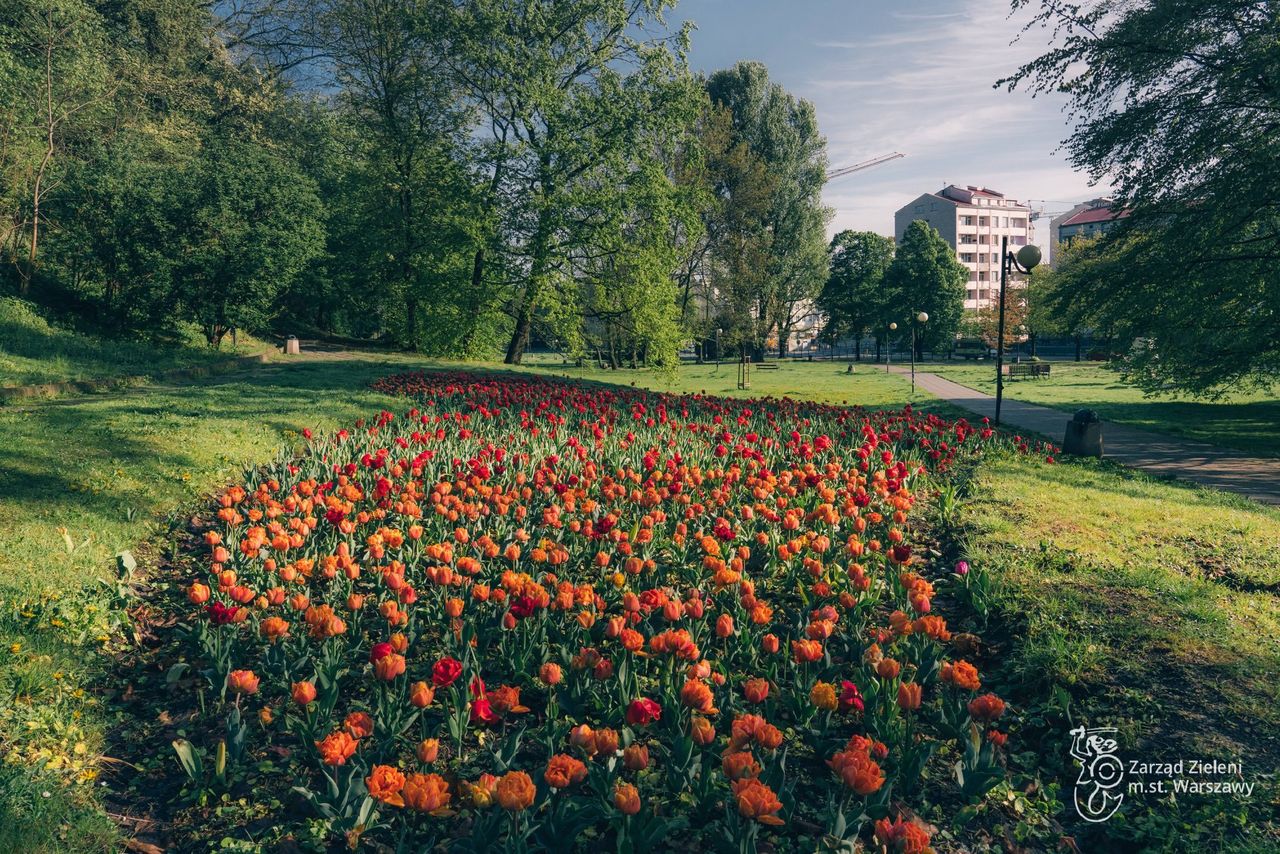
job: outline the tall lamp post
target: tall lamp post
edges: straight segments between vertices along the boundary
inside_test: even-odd
[[[1030,244],[1025,245],[1015,254],[1008,251],[1008,235],[1002,237],[1002,261],[997,340],[997,366],[996,389],[995,424],[1000,426],[1003,391],[1003,363],[1006,299],[1008,277],[1011,267],[1021,273],[1028,274],[1041,262],[1042,254],[1038,247]]]
[[[913,317],[912,322],[911,368],[911,379],[912,393],[913,397],[915,393],[915,359],[916,349],[917,323],[922,325],[928,321],[929,317],[926,312],[922,311]]]
[[[886,366],[885,370],[886,374],[890,372],[891,355],[892,347],[892,337],[891,333],[897,330],[897,325],[895,321],[888,324],[888,329],[890,334],[886,336],[886,349],[885,354],[886,362]]]

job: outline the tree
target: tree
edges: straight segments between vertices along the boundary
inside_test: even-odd
[[[1029,304],[1025,289],[1016,289],[1011,287],[1005,299],[1005,313],[1004,334],[1002,344],[999,329],[999,301],[995,300],[976,311],[976,326],[979,336],[987,346],[994,348],[1000,347],[1006,351],[1023,341],[1028,335]]]
[[[913,318],[922,310],[930,316],[926,324],[918,327],[916,340],[917,358],[921,357],[925,349],[938,349],[953,342],[964,311],[965,287],[969,272],[956,258],[953,249],[926,221],[917,220],[908,225],[894,258],[885,275],[887,308],[886,317],[899,319],[899,325],[914,324]]]
[[[1029,26],[1045,26],[1056,35],[1052,48],[1001,83],[1007,86],[1068,93],[1077,125],[1066,143],[1072,162],[1096,180],[1114,183],[1117,204],[1130,214],[1095,247],[1090,277],[1075,278],[1069,298],[1074,316],[1094,315],[1127,346],[1126,364],[1132,376],[1149,389],[1177,388],[1212,394],[1239,384],[1269,387],[1280,368],[1280,176],[1274,165],[1280,157],[1280,87],[1276,87],[1275,49],[1280,23],[1273,4],[1232,0],[1152,0],[1142,3],[1101,0],[1079,3],[1014,0],[1013,7],[1039,6]]]
[[[3,109],[16,123],[0,133],[0,157],[9,178],[22,188],[11,194],[21,200],[19,209],[9,213],[6,229],[10,256],[17,265],[20,295],[27,295],[37,269],[50,196],[62,182],[62,160],[71,142],[92,137],[91,128],[118,85],[111,79],[107,57],[110,50],[101,16],[90,5],[76,0],[18,0],[0,27],[0,69],[14,74],[0,94],[12,95],[17,101]]]
[[[823,335],[833,342],[848,335],[855,339],[855,358],[860,360],[862,339],[868,330],[878,330],[883,326],[886,308],[884,277],[893,259],[894,241],[873,232],[858,232],[846,230],[834,235],[829,248],[830,272],[817,303],[827,320]]]
[[[506,363],[519,364],[532,339],[535,321],[544,320],[549,335],[574,341],[583,317],[570,257],[596,225],[575,201],[617,176],[617,163],[659,127],[670,127],[670,117],[688,110],[691,94],[683,59],[684,32],[667,33],[661,17],[673,0],[461,0],[451,5],[440,26],[448,38],[450,63],[480,121],[476,130],[485,140],[479,152],[489,188],[484,197],[495,214],[495,239],[485,241],[477,251],[474,268],[480,276],[487,244],[497,242],[508,256],[506,268],[516,274],[506,283],[514,325],[504,356]]]
[[[710,76],[706,88],[713,104],[728,111],[731,143],[724,151],[734,162],[726,163],[721,197],[727,201],[721,213],[734,221],[708,229],[720,235],[716,250],[723,273],[714,284],[728,306],[729,326],[756,358],[762,358],[767,340],[777,335],[779,355],[785,355],[788,340],[804,305],[816,297],[827,276],[825,227],[831,212],[820,203],[827,168],[825,140],[819,132],[813,104],[790,95],[781,86],[770,81],[764,64],[746,61]],[[738,197],[751,197],[751,205],[738,208]]]
[[[207,144],[191,175],[185,177],[190,195],[182,200],[188,217],[181,230],[177,248],[181,259],[176,275],[182,312],[201,325],[209,344],[216,347],[232,328],[263,328],[275,313],[276,298],[311,259],[322,251],[324,235],[320,222],[320,204],[311,182],[290,164],[249,142],[215,139]]]

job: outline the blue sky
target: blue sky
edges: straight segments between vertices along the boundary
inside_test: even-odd
[[[947,183],[984,185],[1020,200],[1043,199],[1049,212],[1104,193],[1105,188],[1090,188],[1086,175],[1074,173],[1059,145],[1069,132],[1062,99],[993,89],[991,84],[1046,48],[1047,35],[1033,29],[1014,44],[1026,17],[1011,17],[1005,0],[683,0],[668,17],[669,22],[695,21],[690,60],[696,70],[709,72],[744,59],[764,61],[773,78],[794,94],[814,102],[833,169],[897,150],[907,157],[829,183],[823,197],[836,212],[830,231],[853,227],[892,235],[894,210],[924,192],[936,191]],[[1046,242],[1048,218],[1038,221],[1037,242]]]

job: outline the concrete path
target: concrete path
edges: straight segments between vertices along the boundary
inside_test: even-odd
[[[1169,476],[1244,495],[1261,503],[1280,505],[1280,460],[1249,456],[1245,453],[1110,422],[1103,422],[1103,448],[1106,459],[1161,475]],[[1070,412],[1012,399],[1006,396],[1002,404],[1002,419],[1004,428],[1034,432],[1045,436],[1058,445],[1062,444]],[[920,389],[974,413],[994,419],[996,398],[933,374],[916,370],[916,384]],[[909,369],[893,365],[890,371],[909,375]]]

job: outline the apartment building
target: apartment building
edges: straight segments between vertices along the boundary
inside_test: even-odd
[[[1033,242],[1034,230],[1030,207],[993,190],[983,187],[950,185],[935,193],[925,193],[895,212],[895,237],[900,242],[912,221],[923,220],[937,230],[956,252],[958,260],[969,270],[965,304],[967,310],[977,310],[999,299],[1001,261],[1000,250],[1002,237],[1007,237],[1011,251]],[[1022,277],[1011,275],[1011,286],[1022,284]]]
[[[1050,227],[1051,238],[1055,244],[1065,245],[1078,238],[1090,238],[1098,236],[1110,230],[1120,220],[1128,216],[1128,212],[1115,206],[1112,199],[1108,197],[1100,197],[1078,204],[1069,211],[1051,220]]]

